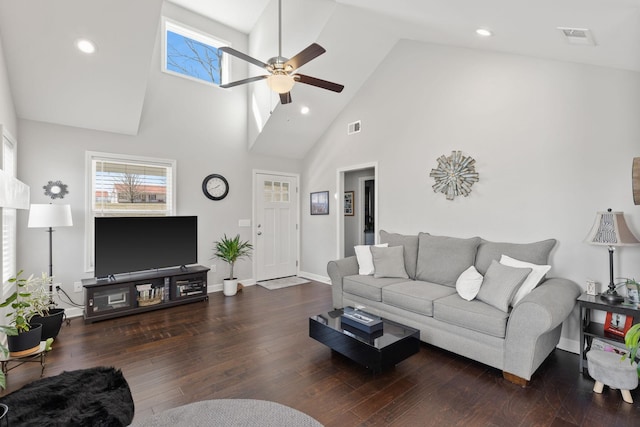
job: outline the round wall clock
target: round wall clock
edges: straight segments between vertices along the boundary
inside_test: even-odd
[[[228,195],[229,191],[229,186],[228,182],[224,176],[217,174],[210,174],[203,180],[202,187],[203,192],[206,197],[212,200],[222,200]]]
[[[434,178],[435,183],[432,187],[435,192],[440,192],[446,195],[446,200],[452,200],[459,195],[468,196],[471,191],[471,186],[479,180],[479,175],[475,169],[475,160],[469,156],[465,156],[459,151],[452,151],[451,155],[447,157],[443,155],[437,159],[438,167],[431,170],[430,176]]]

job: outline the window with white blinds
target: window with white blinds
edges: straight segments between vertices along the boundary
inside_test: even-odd
[[[16,275],[16,256],[17,248],[16,244],[17,238],[17,214],[16,209],[4,207],[1,209],[2,213],[1,217],[2,223],[2,281],[3,291],[8,284],[8,280]],[[15,144],[11,141],[7,135],[2,134],[2,160],[1,165],[4,172],[15,177],[15,166],[16,162],[15,155]]]
[[[175,174],[176,164],[175,160],[160,159],[91,152],[87,152],[87,187],[89,191],[87,198],[90,205],[87,210],[86,232],[87,248],[87,271],[93,271],[94,243],[94,218],[99,216],[103,217],[126,216],[168,216],[175,215]]]

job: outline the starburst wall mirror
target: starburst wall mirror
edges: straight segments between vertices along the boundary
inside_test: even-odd
[[[447,200],[454,200],[455,197],[460,195],[467,197],[471,191],[471,187],[474,183],[479,181],[479,175],[475,169],[475,160],[469,156],[464,156],[461,151],[452,151],[450,156],[441,155],[437,160],[438,164],[437,168],[431,170],[430,177],[434,177],[435,183],[432,187],[435,192],[440,192],[445,194]]]
[[[67,185],[58,180],[59,181],[50,181],[42,188],[45,190],[44,194],[52,199],[60,198],[61,200],[67,193],[68,195]]]

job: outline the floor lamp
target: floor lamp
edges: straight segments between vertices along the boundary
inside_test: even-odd
[[[601,293],[601,298],[612,304],[624,302],[624,297],[617,293],[614,281],[613,259],[613,255],[616,246],[628,246],[640,244],[638,240],[629,229],[625,221],[623,212],[613,212],[610,208],[605,212],[598,212],[594,224],[585,241],[590,244],[608,246],[609,256],[609,264],[610,282],[606,292]]]
[[[28,228],[46,228],[49,235],[49,282],[50,304],[53,304],[53,282],[52,239],[53,227],[59,227],[72,226],[71,206],[67,204],[62,205],[58,204],[31,204],[29,213],[28,224]]]

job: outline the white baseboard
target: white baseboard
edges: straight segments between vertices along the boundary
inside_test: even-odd
[[[217,284],[209,284],[207,287],[207,293],[222,292],[223,290],[223,286],[222,282]],[[242,279],[238,281],[245,287],[252,286],[256,285],[256,280],[254,279]]]
[[[317,274],[300,271],[298,273],[298,277],[301,277],[328,284],[330,285],[331,283],[330,278],[325,276],[317,275]]]
[[[558,345],[557,346],[559,349],[578,354],[580,353],[580,344],[578,340],[574,340],[563,337],[561,337]]]
[[[70,319],[71,318],[82,317],[84,314],[84,309],[82,308],[77,307],[73,307],[71,308],[65,308],[65,313],[66,317]]]

